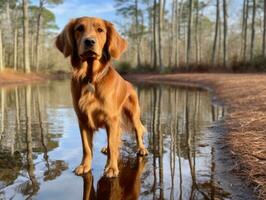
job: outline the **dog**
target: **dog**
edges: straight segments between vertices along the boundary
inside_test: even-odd
[[[141,191],[141,176],[145,170],[146,160],[142,157],[138,156],[135,158],[131,158],[121,159],[119,162],[120,176],[115,179],[108,179],[102,176],[97,183],[97,187],[95,191],[93,181],[93,176],[91,172],[90,172],[83,176],[83,200],[115,200],[119,199],[128,200],[133,200],[138,199]]]
[[[99,128],[106,128],[107,134],[107,146],[106,150],[107,156],[107,161],[104,172],[105,177],[116,177],[119,173],[118,165],[120,138],[121,130],[131,130],[135,132],[138,148],[137,153],[142,156],[148,155],[148,152],[143,143],[143,135],[145,128],[141,122],[140,117],[140,111],[137,93],[129,82],[123,79],[113,67],[111,63],[111,59],[119,59],[127,47],[127,43],[116,30],[113,24],[107,21],[98,18],[90,17],[82,17],[80,18],[72,19],[64,28],[62,32],[56,37],[55,45],[63,54],[66,58],[70,56],[72,68],[71,90],[73,101],[73,105],[78,119],[83,149],[83,157],[81,163],[75,170],[76,175],[81,175],[90,171],[91,167],[93,134]]]

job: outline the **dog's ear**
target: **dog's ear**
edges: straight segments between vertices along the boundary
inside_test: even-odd
[[[62,32],[56,37],[56,41],[55,43],[57,48],[63,53],[65,57],[67,57],[72,54],[73,48],[75,44],[74,43],[74,29],[75,21],[73,18],[64,28]]]
[[[78,55],[77,50],[76,44],[74,36],[74,27],[76,23],[76,19],[72,19],[64,28],[63,30],[56,38],[55,44],[58,49],[62,52],[65,57],[71,56],[71,63],[73,67],[79,66],[80,64],[80,59]]]
[[[127,47],[127,43],[119,34],[115,29],[113,24],[109,22],[105,21],[107,29],[107,48],[110,56],[117,60],[118,60],[123,53],[126,49]]]

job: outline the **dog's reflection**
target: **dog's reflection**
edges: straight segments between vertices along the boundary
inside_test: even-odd
[[[84,185],[83,198],[85,200],[95,200],[93,199],[102,200],[121,200],[128,199],[133,200],[137,199],[140,193],[141,183],[141,177],[145,167],[146,162],[144,157],[138,157],[137,158],[128,160],[119,160],[119,168],[120,172],[119,177],[110,179],[110,178],[103,177],[98,181],[97,186],[97,192],[95,192],[93,185],[93,177],[91,172],[83,176]]]

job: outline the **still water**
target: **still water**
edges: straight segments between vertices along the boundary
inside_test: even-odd
[[[83,177],[74,176],[73,170],[80,162],[82,155],[81,141],[77,121],[71,102],[70,85],[68,81],[53,81],[45,84],[20,87],[10,89],[0,88],[1,100],[0,151],[0,199],[61,199],[65,200],[88,199],[111,199],[115,200],[124,199],[225,199],[231,196],[219,185],[215,178],[215,172],[214,149],[211,142],[214,135],[208,127],[212,126],[214,122],[222,118],[224,114],[223,107],[213,105],[210,94],[204,90],[157,85],[140,85],[136,86],[139,96],[143,122],[148,131],[144,139],[150,153],[146,158],[136,157],[136,145],[134,135],[126,134],[122,135],[121,159],[119,163],[120,173],[119,178],[107,179],[102,176],[106,160],[106,156],[100,153],[101,148],[106,146],[106,134],[104,129],[100,129],[94,137],[94,154],[92,172]]]

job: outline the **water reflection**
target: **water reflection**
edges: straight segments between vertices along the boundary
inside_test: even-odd
[[[97,184],[97,191],[95,191],[93,184],[93,177],[92,173],[88,173],[87,175],[83,176],[84,186],[83,200],[88,200],[97,199],[101,200],[132,199],[138,199],[140,194],[141,184],[141,177],[143,172],[145,168],[145,164],[146,162],[144,157],[138,157],[134,158],[120,160],[119,164],[120,176],[117,178],[110,179],[103,177],[101,177]]]
[[[151,170],[150,174],[153,178],[144,180],[143,187],[148,188],[152,188],[152,193],[146,193],[146,199],[221,199],[229,195],[221,189],[214,179],[215,167],[213,150],[207,138],[208,136],[206,127],[215,121],[224,116],[224,111],[222,107],[213,106],[208,92],[194,89],[177,89],[173,87],[159,86],[156,87],[140,88],[139,93],[141,105],[143,112],[143,119],[148,128],[151,132],[148,136],[149,150],[152,154],[152,162],[149,162]]]
[[[142,113],[142,120],[146,126],[149,133],[145,135],[145,141],[150,153],[146,159],[135,156],[136,146],[134,135],[124,134],[120,162],[119,160],[120,176],[116,179],[107,179],[102,176],[106,158],[99,150],[106,145],[106,133],[102,129],[95,135],[93,168],[92,172],[81,178],[74,175],[72,171],[79,162],[82,154],[81,144],[75,115],[73,111],[68,81],[31,86],[22,87],[11,89],[1,89],[0,166],[0,199],[53,199],[56,195],[56,199],[175,199],[223,199],[229,196],[215,179],[215,171],[214,150],[211,143],[212,133],[206,127],[211,126],[213,122],[223,117],[224,111],[222,107],[212,106],[210,94],[203,90],[162,86],[143,85],[137,87]]]

